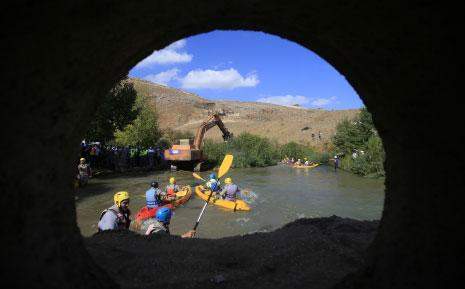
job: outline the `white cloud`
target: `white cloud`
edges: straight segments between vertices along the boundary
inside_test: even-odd
[[[176,79],[179,71],[179,69],[175,68],[169,70],[161,72],[157,74],[152,74],[146,75],[143,79],[156,83],[167,85],[171,80]]]
[[[292,106],[296,104],[300,105],[298,106],[303,106],[307,105],[310,101],[308,97],[303,96],[299,95],[286,95],[282,96],[269,96],[260,98],[256,101],[259,102],[270,103],[279,105],[288,106]]]
[[[180,39],[182,40],[179,40],[170,44],[170,45],[165,48],[165,49],[176,50],[180,49],[185,47],[186,44],[186,40],[184,39]]]
[[[335,102],[337,98],[333,96],[334,97],[324,98],[318,98],[312,101],[311,104],[313,106],[321,107],[326,106]]]
[[[149,67],[155,65],[160,65],[180,63],[186,63],[191,61],[194,55],[183,52],[178,50],[184,48],[186,44],[186,40],[182,39],[171,44],[165,48],[161,50],[156,51],[146,58],[137,64],[137,67]]]
[[[244,77],[236,70],[232,68],[225,70],[203,70],[199,69],[190,71],[184,78],[179,79],[183,88],[191,89],[194,88],[222,89],[231,89],[241,87],[255,87],[259,82],[258,75],[254,72],[250,73]]]

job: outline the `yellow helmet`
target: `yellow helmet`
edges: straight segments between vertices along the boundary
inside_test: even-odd
[[[175,178],[173,177],[172,176],[169,180],[170,185],[171,184],[175,184],[176,182]]]
[[[85,162],[85,158],[80,158],[80,162]]]
[[[225,179],[225,184],[231,184],[232,183],[232,179],[228,177],[228,178]]]
[[[129,193],[125,191],[121,191],[114,194],[114,203],[119,207],[121,206],[121,202],[125,200],[129,200]]]

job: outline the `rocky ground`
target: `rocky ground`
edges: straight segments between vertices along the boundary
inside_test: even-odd
[[[374,238],[379,221],[358,221],[334,216],[329,218],[299,219],[271,233],[257,233],[220,239],[182,239],[177,236],[144,236],[129,232],[105,232],[97,234],[85,240],[89,252],[102,268],[107,268],[109,275],[124,288],[254,288],[330,288],[348,274],[354,272],[364,264],[365,251]]]
[[[213,101],[205,99],[197,95],[180,90],[134,78],[129,78],[139,94],[146,96],[150,104],[159,114],[160,127],[195,133],[200,124],[208,118],[208,114],[213,111],[222,113],[222,118],[225,125],[233,134],[238,135],[243,132],[253,133],[273,139],[280,143],[294,141],[304,144],[310,144],[319,148],[329,142],[335,131],[337,123],[346,118],[352,119],[358,114],[358,110],[337,110],[331,111],[319,109],[307,109],[300,107],[290,107],[264,103],[231,101]],[[206,135],[206,139],[222,140],[220,129],[213,128]],[[321,131],[321,140],[317,137]]]

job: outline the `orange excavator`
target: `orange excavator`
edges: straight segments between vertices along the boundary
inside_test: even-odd
[[[197,130],[194,140],[184,139],[179,140],[179,144],[173,145],[171,148],[164,151],[164,158],[171,164],[179,168],[183,168],[199,170],[201,163],[205,161],[202,150],[202,144],[205,133],[211,128],[217,125],[223,134],[222,136],[225,142],[233,137],[233,134],[228,131],[224,125],[218,113],[214,113],[205,121],[201,125]]]

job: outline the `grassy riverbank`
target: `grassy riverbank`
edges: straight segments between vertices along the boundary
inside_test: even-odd
[[[267,138],[248,133],[243,133],[228,142],[214,142],[210,140],[205,141],[204,152],[207,157],[208,161],[216,165],[221,162],[225,154],[232,153],[235,157],[233,166],[238,168],[255,167],[262,167],[274,165],[285,157],[304,160],[306,159],[317,163],[326,164],[334,155],[338,155],[340,160],[339,165],[340,168],[358,175],[368,177],[384,177],[385,173],[384,168],[384,164],[385,154],[382,141],[375,128],[373,123],[371,114],[364,107],[358,116],[352,120],[346,119],[340,122],[337,126],[336,133],[332,138],[332,142],[326,151],[318,150],[310,146],[292,142],[284,144],[280,144]]]
[[[233,154],[235,158],[233,166],[237,168],[256,167],[262,167],[275,165],[286,156],[291,157],[304,159],[305,158],[312,161],[322,163],[327,163],[329,158],[329,154],[318,152],[310,147],[292,142],[282,145],[272,141],[267,138],[262,137],[248,133],[243,133],[228,142],[220,142],[206,141],[204,145],[204,153],[207,157],[209,161],[218,164],[223,160],[225,154]]]

